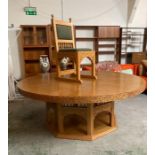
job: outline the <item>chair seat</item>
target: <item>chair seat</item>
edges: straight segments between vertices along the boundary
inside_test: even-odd
[[[80,52],[81,50],[81,52],[85,51],[89,52],[88,51],[92,52],[92,50],[88,48],[63,48],[65,49],[60,49],[59,52],[65,52],[63,51],[67,52],[65,51],[70,52]]]

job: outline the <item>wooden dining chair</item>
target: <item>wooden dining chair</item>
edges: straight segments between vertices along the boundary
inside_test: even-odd
[[[57,52],[56,57],[57,75],[58,79],[68,80],[82,83],[81,76],[86,77],[92,78],[96,79],[95,66],[95,51],[93,51],[89,49],[84,49],[86,48],[79,49],[75,47],[75,41],[73,24],[70,18],[69,22],[66,22],[62,20],[56,20],[52,14],[52,20],[51,20],[54,33],[55,44],[56,54]],[[88,58],[91,62],[91,68],[92,66],[91,74],[87,75],[80,75],[80,65],[81,61],[85,58]],[[64,58],[68,58],[69,59],[69,63],[73,64],[72,65],[66,69],[62,68],[61,66],[61,62]]]

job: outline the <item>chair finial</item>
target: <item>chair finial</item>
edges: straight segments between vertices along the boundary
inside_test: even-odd
[[[72,21],[72,19],[70,17],[69,20],[70,24]]]
[[[51,18],[54,19],[54,15],[52,13]]]

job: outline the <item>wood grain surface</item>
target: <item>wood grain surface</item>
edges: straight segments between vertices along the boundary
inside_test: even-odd
[[[83,78],[83,82],[82,84],[73,82],[69,82],[57,80],[56,77],[55,73],[49,74],[39,74],[35,76],[29,77],[20,81],[17,86],[22,94],[31,98],[53,103],[60,103],[64,104],[65,103],[69,104],[70,103],[81,104],[85,103],[89,104],[94,103],[100,103],[114,101],[124,99],[128,97],[137,95],[141,93],[145,90],[146,84],[145,80],[144,80],[140,77],[132,75],[125,74],[113,72],[101,72],[97,74],[97,80],[93,79],[88,79]]]

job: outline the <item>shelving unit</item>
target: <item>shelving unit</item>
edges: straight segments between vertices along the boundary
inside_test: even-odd
[[[146,52],[147,36],[147,30],[146,28],[136,27],[122,27],[122,42],[121,57],[124,57],[125,58],[125,62],[128,62],[127,57],[129,57],[130,53],[136,52],[140,53],[141,52]],[[141,54],[136,54],[139,55]]]
[[[118,58],[119,52],[120,45],[119,47],[120,41],[120,27],[118,26],[99,26],[98,29],[98,33],[97,31],[98,35],[97,43],[98,49],[98,56],[100,60],[100,54],[101,56],[108,55],[113,56],[113,60],[117,61],[118,63],[119,61],[119,56]],[[101,60],[102,62],[102,59]]]
[[[89,43],[91,42],[93,44],[92,49],[95,50],[96,54],[96,63],[104,60],[104,56],[108,57],[109,55],[111,60],[113,59],[119,63],[123,63],[120,61],[124,58],[126,63],[127,53],[132,52],[144,52],[146,51],[147,37],[147,29],[145,28],[139,27],[130,27],[110,26],[75,26],[75,37],[76,43],[81,42]],[[86,34],[81,36],[78,34],[77,36],[77,31],[91,31],[89,30],[93,31],[89,34],[90,33],[84,33]],[[77,43],[78,47],[81,47],[81,45]]]
[[[75,34],[76,47],[83,48],[90,48],[96,52],[96,63],[97,61],[97,48],[96,44],[97,36],[97,27],[95,26],[74,26]]]
[[[50,35],[49,31],[50,27],[49,25],[21,25],[22,31],[20,38],[21,38],[21,41],[23,53],[25,65],[25,74],[26,76],[30,76],[32,75],[40,72],[40,68],[39,61],[40,55],[48,55],[50,60],[51,51],[50,42]]]
[[[75,26],[76,42],[92,42],[93,46],[92,47],[93,51],[94,49],[96,53],[96,62],[99,62],[101,58],[102,59],[104,55],[107,55],[114,56],[113,59],[119,62],[120,61],[118,56],[120,49],[119,43],[120,45],[120,27],[118,26]],[[80,37],[77,33],[77,31],[87,31],[87,34],[86,33],[85,36]]]

